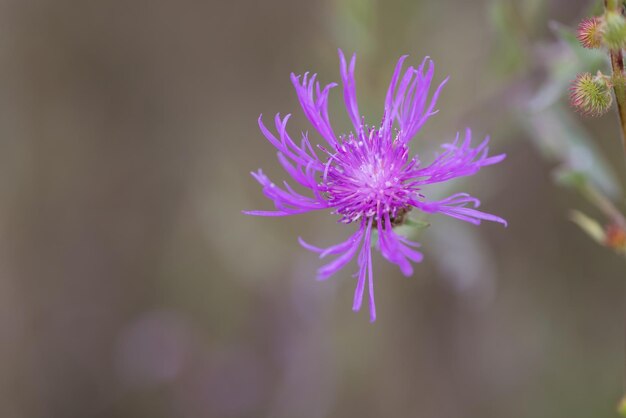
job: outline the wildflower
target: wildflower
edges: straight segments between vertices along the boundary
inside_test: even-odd
[[[318,280],[325,280],[340,270],[356,256],[359,269],[352,310],[358,311],[361,307],[367,281],[371,322],[376,319],[371,251],[373,241],[384,258],[398,266],[405,276],[413,273],[411,262],[420,262],[424,256],[417,249],[419,244],[397,234],[393,227],[404,222],[412,208],[428,213],[440,213],[475,224],[485,220],[507,224],[502,218],[476,210],[479,200],[465,193],[458,193],[438,201],[429,201],[421,191],[424,186],[474,174],[482,167],[499,163],[506,155],[488,156],[488,138],[475,147],[471,146],[471,131],[467,130],[462,140],[458,134],[454,142],[442,145],[443,150],[429,165],[423,166],[417,156],[409,157],[409,143],[430,116],[434,115],[436,101],[447,79],[438,86],[429,100],[429,94],[434,72],[434,64],[427,56],[418,68],[410,67],[402,71],[406,55],[400,58],[395,68],[384,104],[384,115],[379,126],[368,126],[362,122],[357,103],[354,74],[356,55],[347,63],[343,54],[339,49],[344,101],[355,131],[342,135],[336,135],[330,123],[327,106],[330,89],[336,86],[334,82],[322,88],[315,75],[291,76],[303,113],[327,144],[313,147],[306,132],[298,145],[286,131],[288,117],[275,116],[276,135],[267,128],[260,117],[259,124],[262,133],[278,150],[278,160],[293,180],[311,192],[310,197],[300,194],[284,181],[284,189],[275,184],[260,170],[251,174],[262,186],[265,195],[274,202],[276,211],[245,211],[248,215],[269,216],[286,216],[326,209],[339,216],[339,223],[357,225],[356,232],[345,241],[327,248],[316,247],[299,238],[300,245],[324,258],[333,255],[335,259],[318,270]]]
[[[579,24],[577,33],[577,37],[581,44],[586,48],[592,48],[590,49],[599,48],[602,46],[602,19],[598,17],[594,17],[585,19]]]
[[[598,116],[604,114],[610,107],[612,103],[612,95],[610,89],[610,83],[607,78],[599,72],[595,77],[589,73],[583,73],[579,74],[570,87],[570,103],[574,108],[584,115],[591,116]]]

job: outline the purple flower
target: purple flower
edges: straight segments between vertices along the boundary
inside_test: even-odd
[[[309,196],[302,195],[285,182],[283,187],[276,185],[260,170],[251,174],[262,185],[264,194],[275,203],[275,211],[245,211],[248,215],[267,216],[286,216],[329,208],[339,216],[341,224],[358,223],[357,231],[345,241],[327,248],[318,248],[299,239],[300,245],[324,257],[333,255],[335,259],[318,270],[318,280],[327,279],[345,266],[357,255],[359,270],[353,306],[354,311],[360,310],[367,280],[371,322],[376,318],[374,298],[371,248],[373,239],[373,229],[377,231],[376,247],[389,262],[397,264],[404,275],[409,276],[413,271],[411,261],[420,262],[424,255],[415,249],[420,245],[396,233],[393,228],[406,220],[408,212],[414,208],[427,213],[440,213],[475,224],[485,220],[507,224],[502,218],[476,210],[479,200],[464,193],[458,193],[439,201],[429,201],[422,192],[422,186],[474,174],[482,167],[502,161],[506,155],[488,156],[488,137],[476,147],[471,147],[471,131],[467,129],[462,140],[458,134],[454,142],[442,145],[443,151],[428,165],[422,166],[418,156],[409,157],[409,143],[429,117],[436,113],[435,104],[446,78],[428,98],[434,71],[434,64],[427,56],[418,68],[409,67],[403,72],[404,55],[398,61],[386,96],[382,121],[378,127],[363,124],[357,105],[354,74],[356,54],[347,65],[343,52],[339,50],[344,98],[348,114],[355,130],[343,135],[336,135],[329,121],[328,96],[335,83],[321,87],[315,75],[290,76],[305,115],[327,144],[313,147],[305,132],[297,144],[285,130],[290,115],[275,118],[276,134],[272,133],[259,118],[259,126],[265,136],[278,150],[278,160],[293,180],[311,192]]]

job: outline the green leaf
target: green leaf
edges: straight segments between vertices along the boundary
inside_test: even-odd
[[[559,105],[556,104],[550,107],[522,118],[523,125],[544,155],[549,159],[561,164],[561,169],[580,173],[600,188],[603,193],[615,200],[622,195],[622,191],[614,171],[600,151],[588,132],[572,114]]]
[[[617,409],[618,412],[621,416],[626,417],[626,395],[620,402]]]
[[[577,189],[584,187],[587,182],[587,176],[582,172],[569,169],[565,168],[561,168],[554,171],[553,174],[556,183],[560,185]]]
[[[599,222],[577,210],[573,210],[570,215],[570,220],[576,224],[590,237],[599,244],[603,245],[605,241],[606,237],[605,231],[602,227]]]

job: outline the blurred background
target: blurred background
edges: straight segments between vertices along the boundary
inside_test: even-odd
[[[622,392],[625,314],[625,261],[592,241],[566,218],[573,207],[597,216],[597,211],[576,193],[553,182],[555,170],[572,164],[589,173],[607,194],[619,202],[626,177],[614,111],[598,119],[581,119],[566,105],[567,82],[588,63],[603,58],[582,53],[562,39],[599,5],[587,0],[456,0],[194,1],[102,0],[1,0],[0,11],[0,417],[76,417],[270,417],[283,418],[396,417],[471,418],[612,417]],[[288,74],[318,71],[322,82],[340,81],[336,48],[357,52],[357,94],[366,120],[379,121],[389,78],[399,56],[408,53],[414,66],[427,54],[436,62],[436,80],[451,77],[438,102],[439,110],[412,144],[426,162],[439,145],[470,125],[477,138],[491,134],[493,152],[506,152],[509,159],[470,178],[429,192],[434,195],[466,190],[482,199],[482,209],[508,219],[508,229],[491,223],[478,227],[437,216],[419,237],[427,258],[408,280],[376,253],[374,257],[378,320],[370,325],[366,309],[356,315],[351,309],[354,264],[323,284],[313,279],[320,260],[297,244],[298,235],[321,247],[338,242],[352,233],[325,213],[278,219],[242,216],[241,209],[272,209],[249,172],[261,167],[274,179],[284,179],[273,149],[257,129],[258,114],[292,113],[290,133],[311,129],[302,116]],[[338,133],[350,129],[339,90],[331,94],[331,117]]]

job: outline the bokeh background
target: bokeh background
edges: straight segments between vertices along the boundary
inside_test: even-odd
[[[618,256],[593,242],[566,218],[573,207],[599,217],[597,211],[574,191],[554,184],[554,171],[564,164],[578,164],[591,171],[608,194],[619,201],[626,177],[614,114],[582,120],[566,106],[566,84],[584,64],[556,35],[594,11],[594,2],[585,0],[439,0],[210,1],[107,0],[4,0],[0,1],[0,414],[5,418],[75,417],[268,417],[283,418],[396,417],[471,418],[612,417],[623,387],[626,264]],[[452,77],[438,102],[440,111],[417,137],[413,147],[427,161],[438,145],[469,125],[479,137],[490,133],[494,152],[507,152],[507,161],[444,189],[433,187],[432,195],[464,190],[481,197],[484,209],[508,219],[508,229],[492,223],[476,227],[451,219],[431,218],[432,226],[419,235],[427,258],[408,280],[376,253],[374,260],[379,320],[370,325],[367,312],[352,313],[353,265],[323,284],[313,279],[320,260],[297,245],[297,235],[324,247],[352,233],[325,213],[280,219],[243,217],[241,209],[271,209],[249,172],[262,167],[272,178],[284,179],[273,150],[257,129],[258,114],[292,113],[291,133],[310,129],[299,111],[289,72],[318,71],[323,82],[339,81],[337,48],[357,52],[357,92],[365,118],[379,120],[390,74],[399,55],[410,54],[413,65],[429,54],[436,61],[437,80]],[[339,92],[335,91],[330,104],[336,132],[350,129]]]

